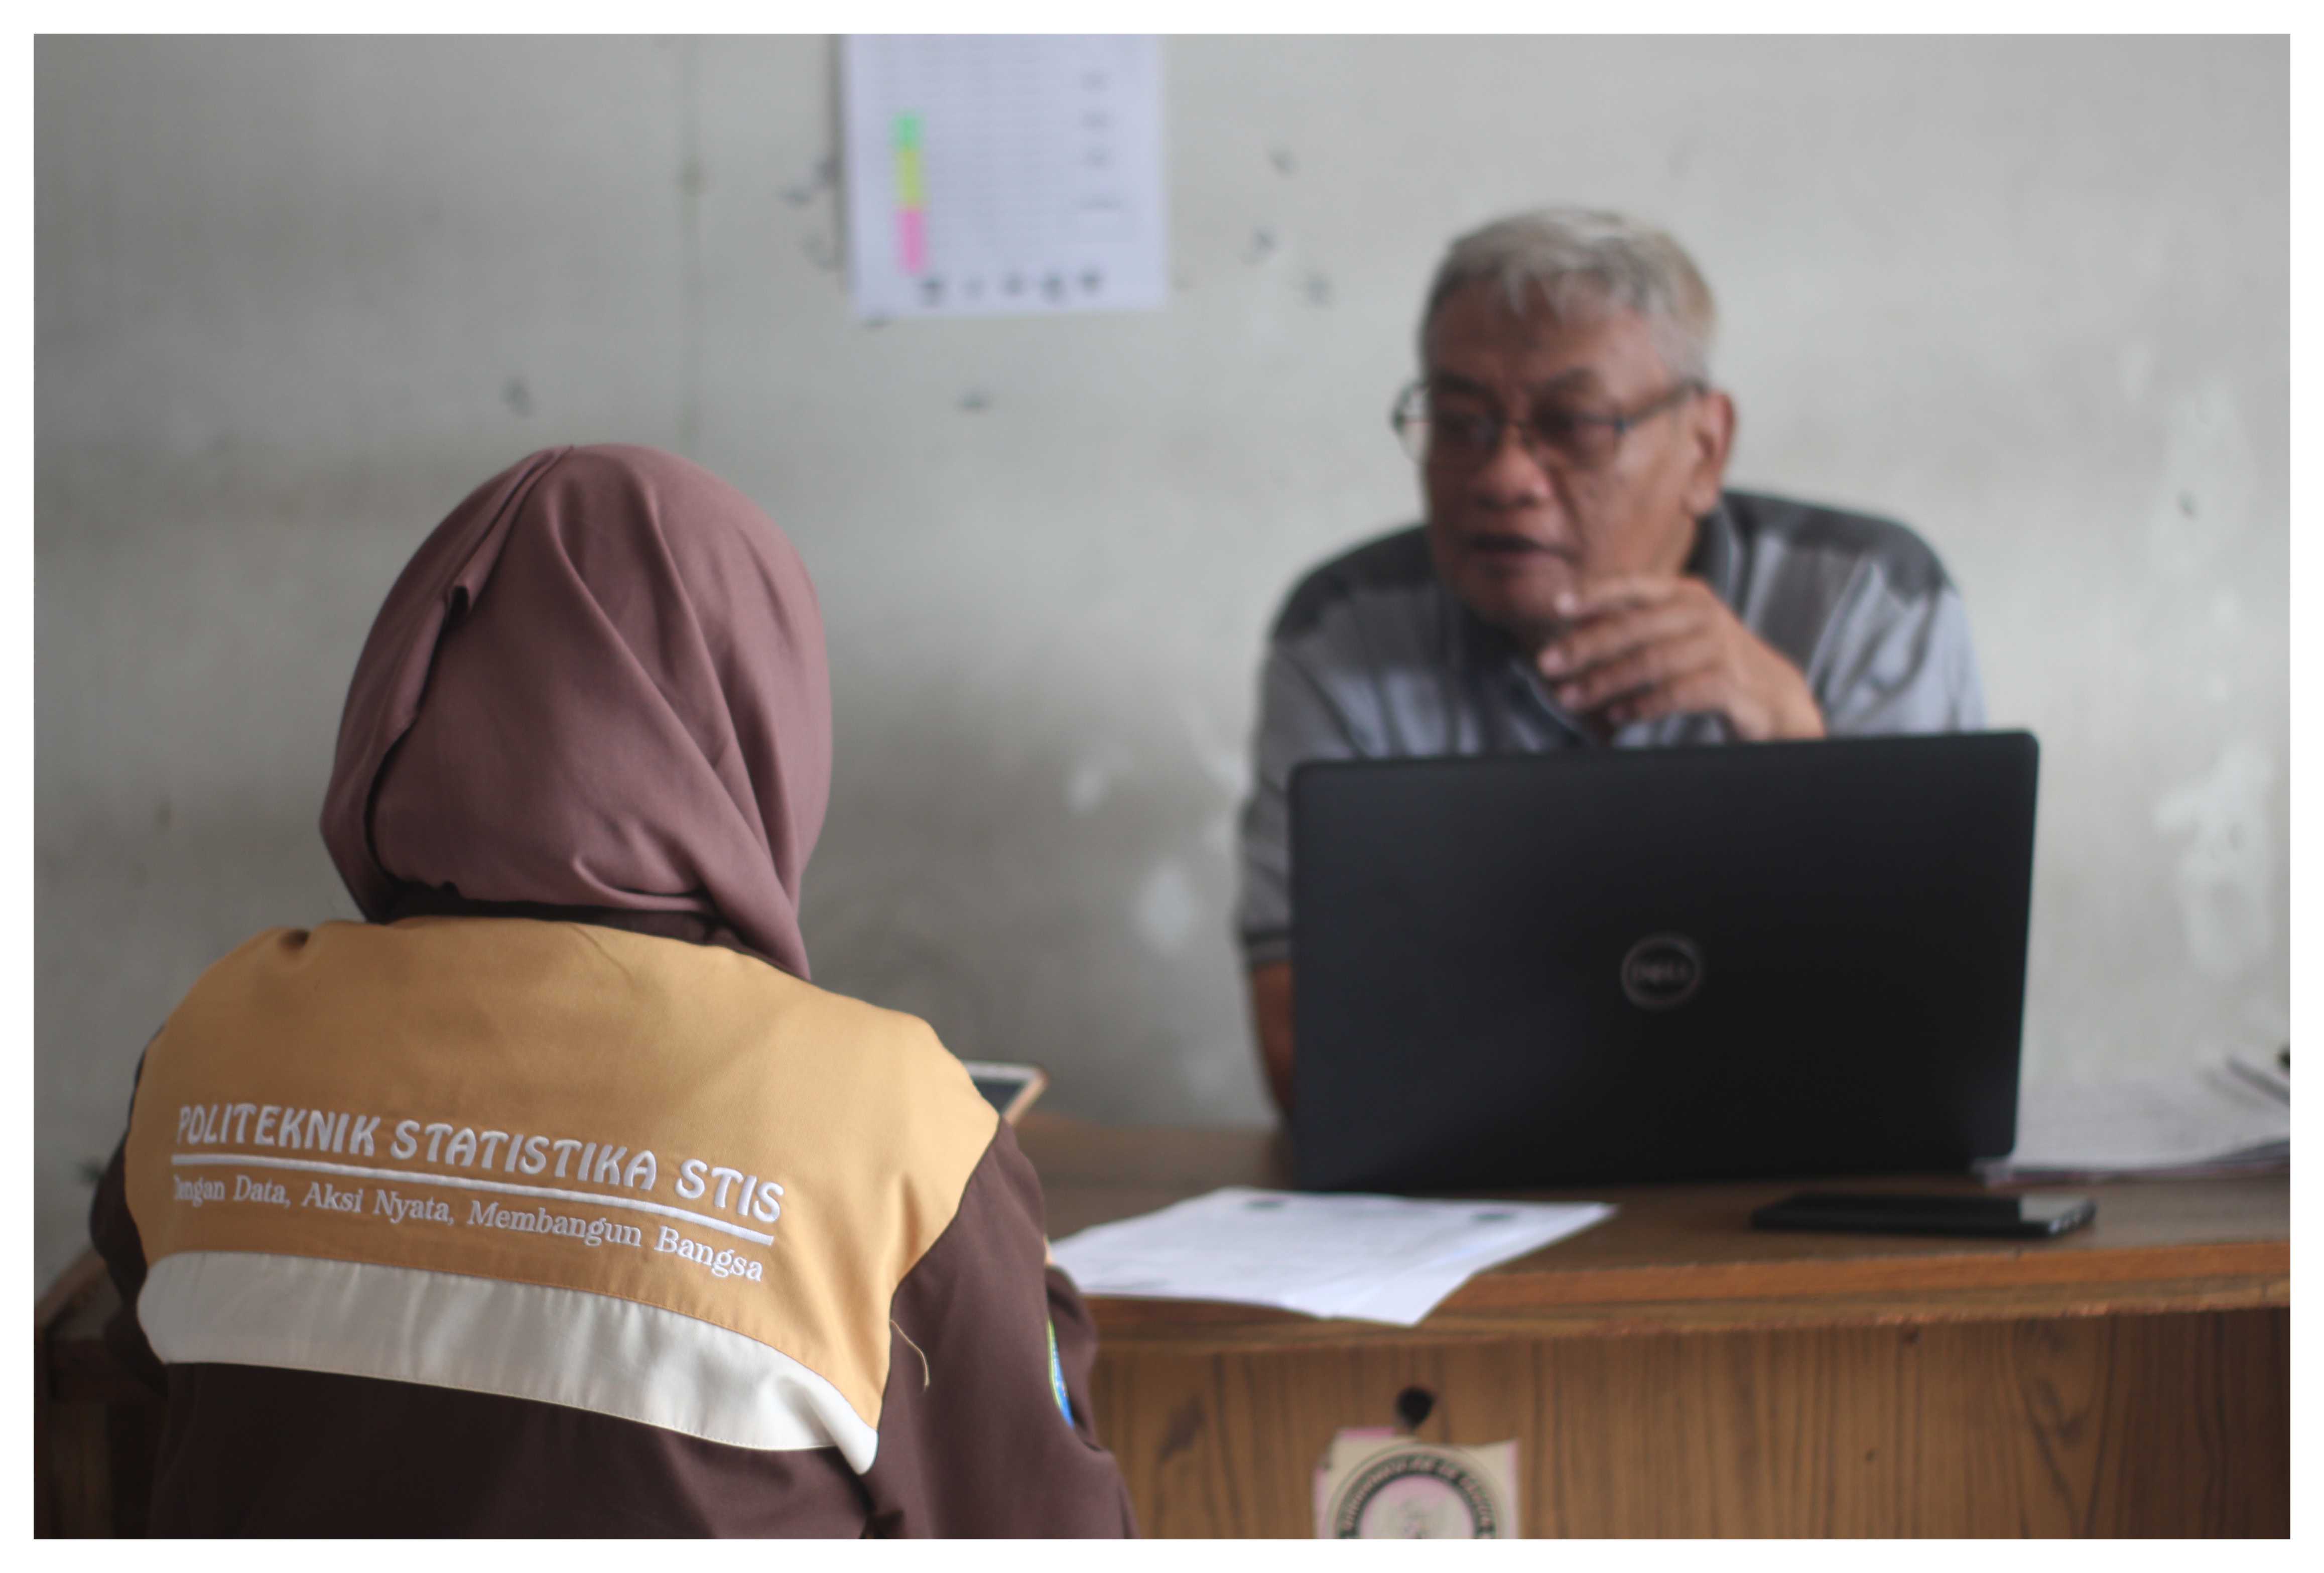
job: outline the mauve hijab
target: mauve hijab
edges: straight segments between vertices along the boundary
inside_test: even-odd
[[[376,922],[406,908],[414,891],[454,894],[464,901],[695,915],[732,932],[743,946],[804,980],[809,968],[797,918],[800,881],[827,808],[832,744],[824,631],[812,583],[788,538],[742,493],[693,464],[650,447],[604,445],[534,453],[478,488],[428,538],[389,593],[360,656],[347,697],[320,829],[358,908]]]

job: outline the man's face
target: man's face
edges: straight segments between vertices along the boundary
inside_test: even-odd
[[[1505,433],[1489,455],[1458,451],[1441,436],[1453,420],[1482,415],[1554,426],[1560,414],[1628,415],[1653,403],[1675,385],[1642,317],[1623,308],[1567,321],[1539,306],[1522,315],[1509,311],[1499,286],[1487,281],[1449,296],[1428,325],[1426,381],[1441,433],[1423,467],[1432,556],[1440,579],[1478,615],[1533,646],[1555,628],[1554,597],[1585,581],[1618,575],[1676,573],[1692,547],[1696,520],[1716,503],[1731,427],[1732,407],[1716,392],[1686,399],[1630,429],[1595,465],[1579,465]]]

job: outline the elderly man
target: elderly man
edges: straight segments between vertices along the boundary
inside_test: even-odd
[[[1931,548],[1899,524],[1721,487],[1737,424],[1733,401],[1708,380],[1714,303],[1692,262],[1669,235],[1613,214],[1555,208],[1499,220],[1456,241],[1432,282],[1419,333],[1422,374],[1396,404],[1393,423],[1421,469],[1427,521],[1362,545],[1312,571],[1292,592],[1273,626],[1263,667],[1252,793],[1242,814],[1240,927],[1259,1042],[1273,1097],[1287,1111],[1294,1081],[1286,786],[1294,766],[1309,759],[1468,754],[1973,729],[1983,725],[1983,703],[1962,601]]]

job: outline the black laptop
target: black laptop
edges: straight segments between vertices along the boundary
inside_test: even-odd
[[[1591,749],[1534,756],[1309,763],[1291,781],[1296,1038],[1295,1176],[1304,1189],[1391,1191],[1535,1188],[1589,1182],[1955,1170],[2014,1145],[2038,756],[2030,734],[1999,732],[1653,750]]]

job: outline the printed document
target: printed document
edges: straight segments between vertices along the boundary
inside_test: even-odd
[[[2008,1157],[1978,1164],[1989,1182],[2203,1175],[2280,1170],[2289,1164],[2290,1111],[2288,1078],[2258,1056],[2236,1056],[2210,1065],[2175,1072],[2101,1081],[2031,1083],[2021,1092],[2016,1147]]]
[[[1168,296],[1159,46],[1152,35],[855,35],[844,39],[842,56],[849,275],[858,317],[870,319],[1157,309]]]
[[[1414,1325],[1474,1274],[1577,1233],[1612,1215],[1610,1204],[1434,1200],[1226,1188],[1145,1216],[1087,1229],[1055,1245],[1055,1257],[1087,1295],[1222,1301],[1277,1307],[1314,1315]]]

